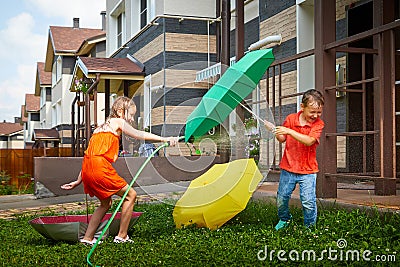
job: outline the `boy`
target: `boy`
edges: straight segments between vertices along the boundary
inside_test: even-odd
[[[298,113],[290,114],[287,116],[282,126],[277,126],[273,130],[277,140],[281,143],[286,142],[283,156],[280,165],[281,172],[277,196],[277,203],[279,222],[275,227],[276,231],[285,228],[292,217],[289,210],[289,200],[298,182],[300,189],[300,199],[302,204],[304,220],[304,226],[309,227],[315,225],[317,217],[317,212],[316,195],[315,191],[316,187],[316,178],[318,170],[318,164],[316,158],[316,150],[321,133],[324,127],[324,123],[320,118],[324,103],[324,97],[319,91],[312,89],[307,91],[303,94],[302,101],[300,105],[301,109]]]

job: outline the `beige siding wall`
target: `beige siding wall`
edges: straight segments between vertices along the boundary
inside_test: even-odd
[[[193,88],[208,89],[213,85],[206,82],[195,82],[195,78],[196,70],[185,70],[167,69],[165,70],[160,70],[159,72],[152,74],[151,78],[151,82],[153,87],[160,85],[163,85],[164,81],[164,71],[165,73],[165,77],[166,87],[171,88],[182,88],[180,87],[189,88]]]
[[[163,41],[164,43],[164,35],[159,35],[159,36],[135,53],[134,56],[136,59],[143,63],[163,52],[164,46]]]
[[[166,33],[166,51],[186,52],[207,53],[207,52],[214,53],[216,52],[216,41],[215,36],[200,35],[192,34]]]
[[[166,33],[165,36],[165,47],[166,51],[182,52],[211,53],[215,53],[216,43],[215,36],[200,35],[190,34]],[[141,62],[145,62],[156,56],[164,51],[164,35],[160,35],[152,41],[134,54],[134,57],[138,59]]]
[[[293,6],[265,20],[260,23],[260,39],[267,37],[267,36],[281,34],[282,36],[282,43],[295,37],[296,37],[296,6]]]
[[[346,137],[342,136],[338,136],[337,139],[337,167],[340,168],[346,168],[346,154],[347,156],[346,149]]]
[[[194,110],[195,106],[167,106],[166,109],[166,123],[169,124],[185,124],[186,120],[190,113]],[[161,125],[163,124],[163,120],[164,108],[162,107],[157,107],[152,110],[152,125]]]
[[[190,88],[207,88],[211,87],[206,82],[196,83],[195,80],[197,70],[184,70],[170,69],[166,69],[165,74],[166,72],[166,87],[171,88],[177,88],[181,87]]]
[[[296,83],[297,77],[297,71],[293,71],[282,74],[281,80],[282,96],[291,94],[295,94],[297,91]],[[261,98],[265,99],[266,95],[266,91],[267,83],[266,79],[265,79],[260,82]],[[278,100],[279,102],[278,96],[279,80],[277,75],[275,78],[275,106],[278,106]],[[270,105],[272,105],[273,79],[273,77],[269,77],[269,93]],[[284,105],[296,103],[296,98],[292,97],[293,98],[284,99],[282,100],[282,104]]]

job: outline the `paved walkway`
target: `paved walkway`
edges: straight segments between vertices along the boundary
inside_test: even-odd
[[[71,211],[86,211],[86,197],[83,193],[82,195],[74,195],[54,197],[38,199],[32,195],[22,195],[0,196],[0,219],[12,219],[17,216],[27,214],[40,215],[46,213],[63,213]],[[361,184],[338,184],[338,198],[334,199],[319,199],[319,203],[322,205],[330,204],[352,209],[357,208],[377,208],[383,211],[395,212],[400,214],[400,190],[397,190],[397,196],[378,196],[374,195],[374,191],[373,184],[363,183]],[[137,203],[171,200],[177,200],[184,192],[188,183],[182,182],[181,184],[149,186],[145,188],[135,188],[138,193]],[[260,199],[273,202],[275,201],[278,182],[264,182],[256,191],[253,195],[253,199]],[[298,188],[293,193],[291,205],[300,205]],[[98,205],[97,199],[88,197],[88,205]]]
[[[0,196],[0,219],[11,219],[24,215],[31,214],[40,216],[41,214],[58,213],[64,213],[72,211],[79,211],[86,212],[87,207],[86,202],[88,203],[89,208],[100,203],[99,202],[96,197],[92,198],[83,194],[77,194],[65,196],[60,196],[37,199],[34,195],[29,194],[27,195],[12,195]],[[179,183],[150,186],[144,186],[140,188],[135,188],[138,194],[136,203],[147,203],[156,201],[175,200],[179,199],[187,187],[190,182],[177,182]],[[119,197],[114,198],[118,201]]]
[[[317,203],[327,206],[337,205],[344,208],[352,209],[356,208],[365,209],[375,208],[381,211],[386,212],[386,211],[400,213],[400,189],[397,190],[397,196],[380,196],[374,195],[374,187],[373,183],[360,183],[354,184],[342,183],[338,183],[337,198],[319,198]],[[253,197],[264,198],[269,198],[275,200],[278,186],[278,182],[266,182],[258,188],[258,190],[254,193]],[[292,195],[291,205],[300,205],[298,185]]]

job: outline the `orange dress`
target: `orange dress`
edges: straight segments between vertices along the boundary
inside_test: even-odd
[[[94,133],[90,139],[89,145],[85,153],[82,165],[82,172],[81,174],[85,192],[91,196],[95,196],[100,199],[104,199],[109,197],[116,193],[128,184],[122,177],[120,177],[117,173],[111,163],[116,161],[118,157],[119,143],[119,136],[111,132],[97,132],[99,133]]]

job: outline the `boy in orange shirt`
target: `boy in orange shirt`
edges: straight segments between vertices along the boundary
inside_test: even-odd
[[[319,91],[312,89],[307,91],[303,95],[301,105],[301,110],[297,113],[289,114],[286,118],[282,126],[277,126],[273,130],[277,140],[281,143],[286,142],[283,156],[280,163],[281,172],[277,196],[277,204],[279,221],[275,228],[277,230],[284,228],[288,225],[289,221],[292,217],[289,210],[289,201],[297,183],[299,184],[300,194],[300,199],[303,207],[304,225],[308,227],[315,225],[317,217],[317,212],[316,195],[315,191],[316,187],[316,177],[319,170],[316,158],[316,149],[319,143],[320,136],[324,127],[324,123],[320,118],[324,104],[324,97]]]

